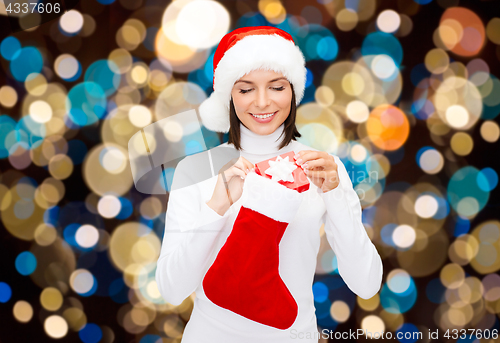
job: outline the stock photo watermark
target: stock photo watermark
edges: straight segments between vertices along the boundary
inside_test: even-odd
[[[491,329],[482,330],[480,329],[448,329],[443,332],[438,329],[433,330],[429,329],[425,332],[417,331],[398,331],[394,332],[388,331],[376,331],[372,332],[365,329],[360,329],[344,331],[334,331],[330,329],[324,329],[319,332],[299,331],[295,329],[290,330],[290,338],[299,340],[304,339],[334,339],[338,340],[345,339],[358,339],[363,338],[367,339],[396,340],[412,340],[410,341],[422,340],[425,335],[428,340],[437,340],[442,338],[451,339],[473,340],[478,339],[499,339],[498,329],[489,330]]]

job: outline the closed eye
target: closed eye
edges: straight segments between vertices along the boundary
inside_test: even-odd
[[[282,86],[280,87],[272,87],[270,88],[277,91],[281,91],[285,89],[286,88]],[[244,94],[254,89],[240,89],[240,93]]]

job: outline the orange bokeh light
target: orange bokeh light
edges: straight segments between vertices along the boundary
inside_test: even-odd
[[[408,138],[409,134],[409,122],[406,116],[398,107],[388,104],[384,104],[373,109],[366,123],[366,130],[369,138],[376,146],[382,149],[391,151],[400,148]]]
[[[454,53],[461,56],[473,56],[479,53],[485,42],[485,28],[483,23],[479,17],[472,11],[466,8],[460,7],[450,7],[443,14],[440,21],[440,34],[442,35],[446,32],[454,29],[457,40],[453,47],[449,46],[450,50]],[[443,41],[450,41],[449,37],[441,37]],[[450,23],[454,23],[457,25],[450,25]],[[455,32],[459,29],[461,32]]]

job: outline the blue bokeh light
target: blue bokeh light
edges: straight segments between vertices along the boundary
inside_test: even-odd
[[[16,141],[26,143],[30,150],[36,148],[42,144],[45,137],[46,137],[47,131],[45,124],[39,123],[33,120],[31,116],[28,115],[21,118],[16,124]]]
[[[375,55],[384,54],[390,56],[394,61],[395,65],[399,68],[402,62],[403,56],[403,50],[401,45],[397,38],[392,35],[388,33],[382,32],[374,32],[367,35],[363,41],[361,49],[362,55],[366,56],[371,55]]]
[[[327,286],[323,283],[319,281],[314,283],[312,289],[313,289],[314,301],[320,303],[321,303],[327,300],[328,298],[329,291]]]
[[[78,333],[79,336],[82,342],[87,343],[98,343],[102,338],[103,334],[101,328],[97,325],[93,323],[87,323]]]
[[[87,69],[85,73],[84,78],[85,82],[92,82],[98,84],[105,94],[107,98],[108,97],[116,92],[120,84],[121,76],[118,71],[119,69],[117,65],[113,62],[109,60],[98,60],[91,64]]]
[[[431,74],[428,70],[424,63],[422,63],[415,65],[412,69],[410,75],[410,79],[414,87],[420,86],[418,85],[421,84],[421,81],[431,76]]]
[[[108,288],[109,295],[114,302],[121,304],[123,304],[129,301],[128,294],[129,289],[125,284],[122,277],[120,277],[111,282],[111,283]]]
[[[187,156],[199,153],[200,152],[204,151],[204,149],[201,143],[197,140],[192,139],[187,142],[186,141],[184,155]]]
[[[162,179],[160,183],[166,191],[170,192],[171,191],[171,187],[173,183],[174,174],[175,172],[175,168],[170,167],[172,168],[167,168],[162,171],[162,175],[159,177],[162,177]],[[166,180],[166,186],[165,183],[163,180]]]
[[[2,159],[8,157],[10,148],[15,144],[15,140],[16,134],[15,135],[16,125],[16,121],[7,115],[1,115],[0,118],[0,158]],[[10,135],[11,139],[7,139]]]
[[[334,37],[333,37],[327,36],[329,37],[324,37],[320,39],[317,45],[317,53],[320,58],[326,61],[332,61],[336,58],[338,54],[339,48],[338,44]]]
[[[493,169],[489,167],[487,167],[479,171],[477,178],[477,183],[480,189],[486,192],[490,192],[491,191],[497,186],[498,182],[498,176],[497,172]]]
[[[387,245],[395,248],[395,244],[392,238],[394,230],[396,229],[397,225],[393,223],[389,223],[382,227],[382,228],[380,232],[380,236],[383,242]]]
[[[412,277],[410,277],[410,284],[408,288],[405,292],[401,293],[395,293],[389,288],[387,283],[384,284],[380,293],[381,304],[384,309],[388,312],[396,314],[400,313],[404,313],[410,310],[414,305],[416,301],[417,297],[417,289],[415,285],[414,281]]]
[[[127,219],[133,212],[133,206],[131,201],[127,198],[123,197],[119,197],[120,203],[121,203],[121,207],[120,211],[116,217],[114,218],[121,220]]]
[[[79,126],[91,125],[103,117],[106,112],[106,97],[104,91],[100,85],[94,82],[86,82],[75,85],[69,92],[66,101],[66,108],[68,115],[72,122]]]
[[[244,14],[237,20],[235,27],[235,29],[243,27],[254,26],[272,26],[265,18],[260,12],[248,12]]]
[[[463,234],[469,233],[470,229],[470,221],[466,218],[460,217],[462,216],[457,216],[456,218],[456,222],[454,230],[454,236],[457,237],[458,237]]]
[[[109,5],[115,2],[115,0],[96,0],[100,3],[104,5]]]
[[[446,287],[442,284],[439,278],[434,278],[427,284],[426,289],[426,294],[428,299],[432,302],[436,304],[440,304],[445,301],[445,299],[444,295],[446,291]]]
[[[398,339],[398,340],[403,343],[413,343],[417,341],[422,334],[419,330],[414,324],[410,323],[405,323],[396,331]]]
[[[42,69],[43,65],[43,59],[41,54],[37,48],[33,47],[26,47],[17,51],[12,58],[10,65],[10,70],[13,76],[17,81],[24,82],[30,73],[40,73]]]
[[[150,334],[146,334],[148,335],[143,336],[140,341],[139,343],[162,343],[163,341],[161,337],[157,335]]]
[[[9,301],[11,299],[12,293],[11,287],[6,283],[4,282],[0,282],[0,303],[5,303]]]
[[[306,68],[306,81],[305,86],[306,88],[310,86],[313,82],[314,76],[310,69]]]
[[[345,0],[345,8],[348,9],[349,9],[355,12],[358,12],[359,8],[359,4],[360,0]]]
[[[9,61],[20,51],[21,47],[21,45],[18,39],[14,37],[10,36],[9,36],[2,41],[0,45],[0,53],[4,59],[9,60]]]
[[[32,274],[35,270],[37,266],[37,260],[35,256],[30,252],[26,251],[21,253],[16,257],[15,264],[16,270],[22,275],[26,276]]]

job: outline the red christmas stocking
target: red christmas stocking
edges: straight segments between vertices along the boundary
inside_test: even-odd
[[[242,196],[242,205],[235,221],[231,232],[205,276],[202,283],[205,294],[211,301],[219,306],[256,322],[283,330],[289,328],[294,322],[298,313],[297,303],[279,275],[279,244],[288,225],[295,215],[300,205],[302,198],[298,192],[252,172],[247,175]]]

